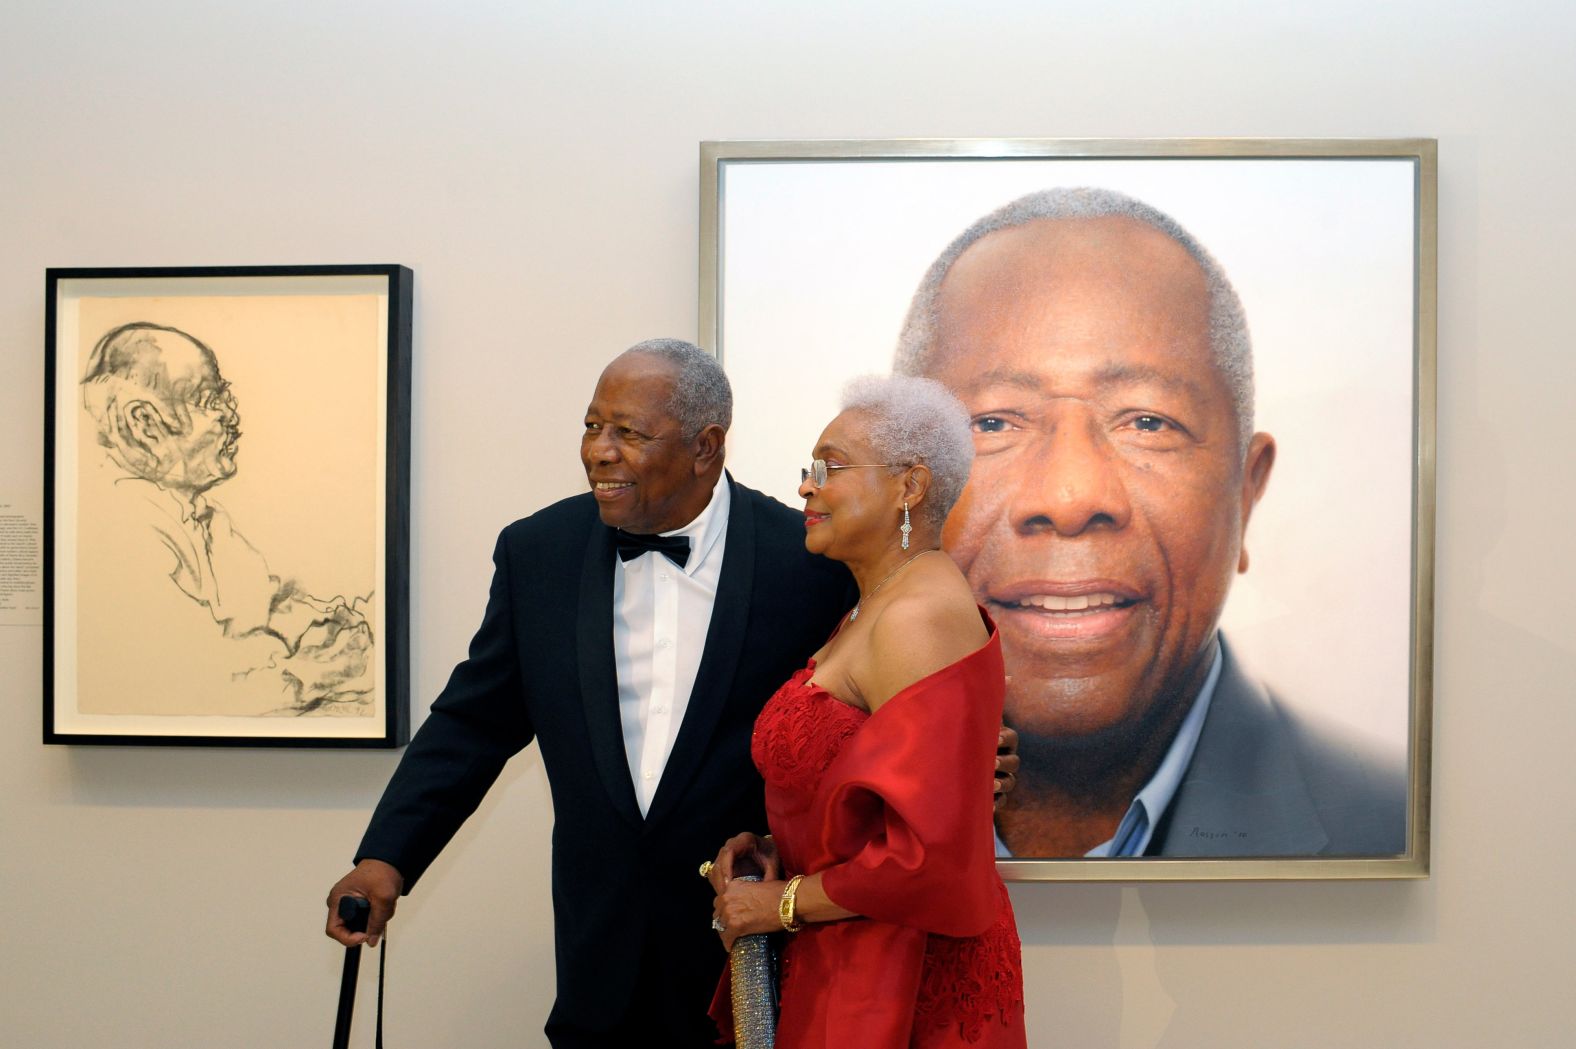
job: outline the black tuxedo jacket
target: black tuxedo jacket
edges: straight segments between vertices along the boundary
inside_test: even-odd
[[[819,647],[857,594],[841,565],[805,553],[803,515],[731,480],[731,504],[721,576],[701,664],[681,728],[646,818],[641,817],[629,773],[618,707],[612,637],[614,546],[589,493],[559,502],[505,528],[496,544],[490,602],[469,650],[412,741],[373,815],[356,857],[383,859],[403,873],[407,892],[481,800],[510,756],[537,739],[555,807],[552,872],[558,993],[548,1030],[602,1030],[622,1016],[640,981],[685,1014],[703,1017],[725,957],[709,923],[712,893],[696,867],[740,830],[765,831],[762,783],[749,755],[752,725],[765,700]]]

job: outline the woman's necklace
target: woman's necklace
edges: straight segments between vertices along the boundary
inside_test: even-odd
[[[922,550],[903,561],[890,572],[873,588],[869,594],[861,597],[847,617],[847,622],[851,623],[858,618],[863,601],[867,597],[873,598],[878,591],[894,576],[905,567],[924,554],[936,548],[929,550]]]

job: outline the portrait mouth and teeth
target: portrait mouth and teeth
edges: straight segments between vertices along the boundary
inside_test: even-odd
[[[1094,594],[1065,597],[1050,594],[1032,595],[1019,599],[1016,604],[1022,608],[1037,608],[1054,613],[1082,613],[1090,611],[1098,611],[1103,607],[1131,604],[1113,593],[1094,593]]]
[[[1096,641],[1125,630],[1145,597],[1131,587],[1101,580],[1097,581],[1054,582],[1038,581],[1018,584],[989,593],[985,603],[1005,627],[1047,640]]]

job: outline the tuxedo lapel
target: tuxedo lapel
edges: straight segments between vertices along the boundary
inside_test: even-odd
[[[635,824],[642,822],[628,766],[620,716],[613,637],[613,581],[615,550],[611,530],[595,522],[592,535],[587,547],[577,608],[577,640],[579,679],[590,747],[600,777],[616,810]]]
[[[700,665],[680,729],[647,815],[648,823],[662,817],[674,805],[693,776],[709,744],[718,721],[731,692],[745,637],[754,579],[755,559],[755,536],[754,511],[747,493],[730,479],[731,496],[723,564]]]

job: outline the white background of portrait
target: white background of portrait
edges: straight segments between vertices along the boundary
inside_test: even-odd
[[[400,262],[415,270],[411,601],[412,719],[419,724],[482,618],[499,528],[585,485],[576,457],[582,414],[599,371],[616,352],[647,336],[696,336],[700,140],[931,137],[1438,137],[1440,162],[1439,459],[1432,877],[1408,882],[1015,883],[1010,889],[1022,936],[1030,1045],[1043,1049],[1568,1049],[1576,1022],[1569,975],[1576,970],[1576,828],[1564,816],[1576,803],[1576,633],[1560,605],[1576,588],[1570,426],[1576,371],[1563,305],[1576,285],[1576,211],[1565,206],[1576,161],[1576,7],[1539,0],[1290,4],[919,0],[802,0],[794,5],[429,3],[290,0],[247,6],[174,0],[9,0],[0,19],[0,490],[43,490],[43,276],[46,266]],[[41,630],[0,629],[0,1045],[30,1049],[189,1049],[328,1045],[343,951],[321,935],[326,889],[343,873],[398,753],[41,746]],[[535,746],[524,751],[399,909],[389,943],[390,1045],[535,1048],[552,1002],[551,799]],[[355,1041],[370,1044],[371,957],[363,960]]]
[[[1024,193],[1055,187],[1094,186],[1125,192],[1170,214],[1217,258],[1243,301],[1254,342],[1257,396],[1256,428],[1276,436],[1279,452],[1269,487],[1246,536],[1251,570],[1237,577],[1221,619],[1234,653],[1290,701],[1404,751],[1408,734],[1411,633],[1412,440],[1415,164],[1400,160],[1174,159],[725,161],[721,187],[720,352],[734,384],[738,408],[728,450],[733,471],[794,506],[799,474],[848,377],[887,372],[911,296],[933,259],[971,222]]]

